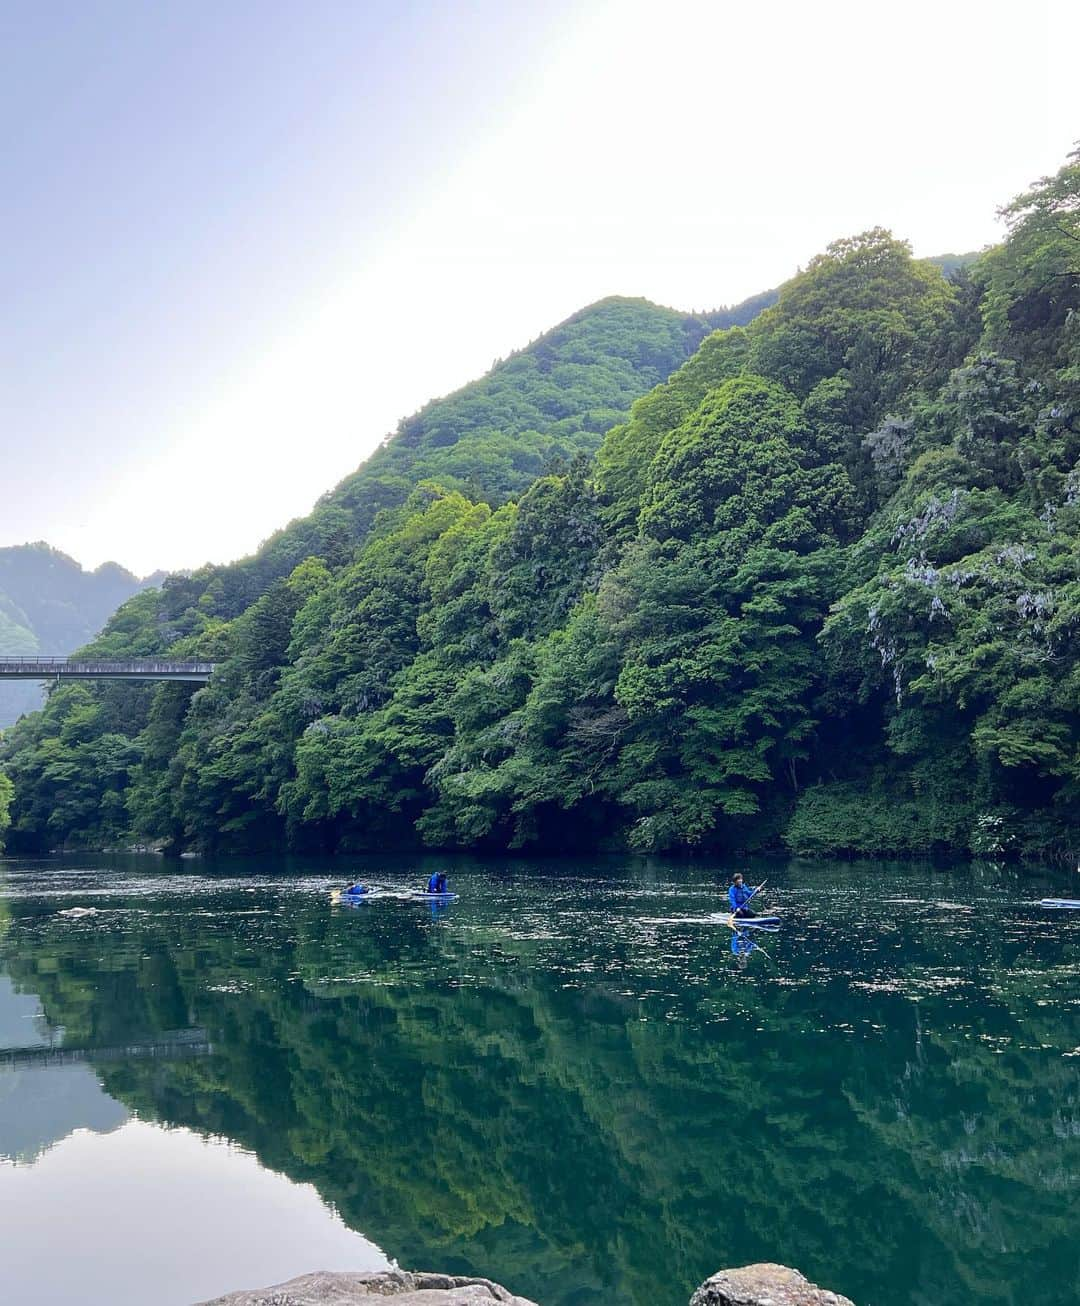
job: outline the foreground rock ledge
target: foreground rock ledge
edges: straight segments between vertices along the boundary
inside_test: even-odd
[[[492,1302],[508,1306],[537,1306],[487,1279],[395,1270],[375,1273],[348,1273],[316,1272],[268,1288],[230,1293],[198,1306],[372,1306],[375,1298],[394,1298],[394,1306],[489,1306]],[[848,1297],[814,1286],[798,1271],[776,1264],[765,1263],[717,1272],[694,1293],[689,1306],[855,1306]]]
[[[261,1289],[235,1292],[200,1304],[206,1306],[370,1306],[376,1298],[394,1298],[394,1306],[488,1306],[492,1303],[500,1303],[504,1306],[537,1306],[532,1301],[512,1294],[497,1284],[485,1279],[395,1270],[378,1273],[334,1273],[323,1271],[302,1276],[281,1284]]]
[[[707,1280],[693,1295],[690,1306],[855,1306],[848,1297],[814,1286],[799,1272],[779,1264],[761,1263],[740,1268],[720,1271]]]

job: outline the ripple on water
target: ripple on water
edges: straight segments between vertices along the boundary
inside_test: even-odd
[[[516,866],[451,870],[461,898],[446,910],[398,900],[423,871],[362,872],[389,895],[352,912],[332,908],[328,894],[347,874],[70,873],[60,885],[9,866],[0,957],[45,994],[53,1034],[66,1014],[84,1031],[183,1021],[207,1027],[219,1058],[204,1075],[161,1061],[144,1080],[145,1102],[176,1073],[162,1110],[228,1107],[219,1118],[277,1120],[280,1103],[321,1100],[319,1075],[336,1084],[332,1111],[294,1133],[301,1172],[337,1184],[343,1168],[387,1186],[397,1212],[415,1207],[394,1185],[415,1171],[431,1220],[442,1219],[441,1165],[446,1154],[483,1168],[509,1161],[515,1202],[537,1222],[536,1257],[552,1256],[564,1168],[572,1173],[564,1204],[576,1219],[564,1242],[601,1247],[619,1277],[622,1249],[690,1187],[685,1245],[713,1246],[729,1210],[753,1209],[781,1253],[820,1247],[820,1222],[800,1227],[808,1159],[829,1200],[838,1286],[859,1284],[862,1264],[878,1264],[880,1228],[901,1227],[930,1259],[936,1306],[967,1305],[970,1283],[1002,1283],[1011,1266],[994,1260],[980,1212],[1039,1231],[1059,1219],[1075,1124],[1069,1102],[1080,1101],[1080,923],[1018,910],[1015,880],[881,868],[771,867],[767,908],[783,916],[783,929],[747,958],[733,957],[712,868],[630,865],[618,876]],[[772,1124],[753,1133],[753,1162],[728,1166],[707,1148],[733,1112],[761,1104]],[[523,1228],[498,1207],[484,1227],[485,1255],[521,1257]],[[416,1087],[440,1095],[440,1155],[416,1137]],[[602,1176],[611,1202],[574,1205],[580,1174]],[[364,1167],[341,1149],[366,1130],[372,1146]],[[451,1213],[438,1249],[467,1254]],[[294,1135],[283,1129],[272,1144],[287,1167]],[[537,1281],[559,1282],[560,1265],[543,1262]],[[426,1249],[426,1230],[407,1227],[402,1238]],[[324,1168],[318,1143],[327,1136],[339,1140]],[[878,1306],[910,1306],[913,1291]],[[874,1220],[866,1220],[866,1193],[875,1193]],[[1008,1183],[995,1189],[992,1172],[1009,1170]],[[75,906],[95,916],[58,918]],[[571,1138],[572,1159],[557,1152]]]

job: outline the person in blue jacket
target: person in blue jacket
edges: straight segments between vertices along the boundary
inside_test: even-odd
[[[366,894],[370,891],[363,883],[358,881],[343,891],[345,895],[352,896],[358,896]]]
[[[738,918],[745,918],[753,916],[753,912],[746,904],[753,895],[754,891],[746,885],[742,873],[736,872],[732,878],[732,883],[727,894],[733,915]]]
[[[445,873],[440,872],[431,874],[428,882],[426,892],[430,894],[443,894],[447,893],[447,877]]]

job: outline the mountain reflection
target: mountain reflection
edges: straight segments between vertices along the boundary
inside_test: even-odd
[[[232,1138],[296,1181],[311,1182],[342,1216],[404,1265],[487,1275],[545,1303],[684,1303],[691,1289],[721,1264],[782,1260],[858,1300],[889,1306],[982,1302],[1056,1306],[1073,1292],[1080,1268],[1070,1207],[1080,1180],[1078,1010],[1054,1003],[1075,967],[1075,934],[1003,930],[992,909],[964,911],[932,930],[911,910],[881,904],[898,885],[880,875],[769,940],[768,955],[733,956],[729,931],[694,925],[717,904],[676,879],[505,878],[477,874],[451,909],[381,902],[338,911],[309,886],[191,883],[127,895],[122,880],[91,921],[68,922],[37,898],[16,901],[0,958],[19,991],[35,993],[66,1046],[86,1048],[109,1097],[140,1116]],[[202,1033],[203,1054],[94,1058],[93,1049],[164,1046],[184,1030]],[[821,892],[792,872],[788,902]],[[971,899],[976,888],[960,877],[948,892]]]

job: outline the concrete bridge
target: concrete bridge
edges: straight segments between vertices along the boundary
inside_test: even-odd
[[[215,663],[155,658],[139,658],[118,660],[57,657],[6,657],[0,654],[0,679],[60,680],[67,679],[104,679],[123,680],[208,682],[215,668]]]

